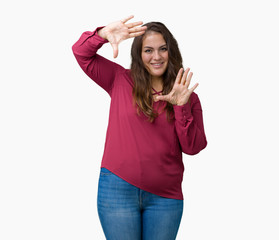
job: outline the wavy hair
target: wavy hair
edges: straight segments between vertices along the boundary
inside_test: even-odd
[[[147,29],[143,35],[134,38],[131,49],[131,76],[134,82],[133,93],[133,101],[134,105],[137,104],[137,114],[140,115],[140,111],[144,113],[148,118],[148,122],[153,122],[155,118],[159,115],[157,111],[154,110],[152,106],[154,101],[152,95],[152,87],[151,76],[145,67],[141,57],[142,47],[143,40],[145,36],[151,32],[156,32],[162,34],[167,46],[168,54],[168,63],[167,68],[163,76],[163,90],[162,94],[165,95],[171,91],[175,81],[179,69],[183,67],[182,62],[183,62],[181,54],[176,40],[171,33],[163,23],[159,22],[150,22],[143,25],[143,26],[147,26]],[[163,110],[166,110],[167,114],[167,119],[169,122],[173,120],[174,116],[173,105],[166,101],[166,105]]]

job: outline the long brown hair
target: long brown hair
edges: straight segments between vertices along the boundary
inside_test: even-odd
[[[167,68],[163,76],[163,90],[162,94],[165,95],[171,91],[175,81],[179,69],[183,67],[182,62],[182,57],[176,40],[171,33],[163,23],[159,22],[152,22],[142,25],[147,27],[147,29],[143,35],[134,38],[133,43],[131,49],[131,76],[134,82],[133,93],[133,100],[134,104],[137,103],[137,112],[140,116],[140,110],[147,116],[149,121],[153,122],[158,115],[158,114],[152,107],[153,103],[152,90],[151,76],[144,66],[141,56],[142,48],[142,44],[144,36],[151,32],[156,32],[161,33],[166,43],[168,52],[168,63]],[[169,121],[173,120],[174,113],[172,104],[166,101],[166,105],[163,109],[167,111],[167,120]]]

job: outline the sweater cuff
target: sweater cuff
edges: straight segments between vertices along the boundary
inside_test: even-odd
[[[188,102],[185,104],[180,106],[178,105],[173,105],[174,112],[175,118],[175,119],[184,123],[184,125],[186,124],[187,120],[191,120],[193,117],[191,112],[191,108],[189,103]]]
[[[99,27],[97,28],[93,31],[87,31],[83,33],[84,35],[84,37],[80,45],[81,45],[88,42],[92,44],[98,48],[100,48],[103,44],[108,42],[109,41],[99,36],[97,32],[102,28],[104,27]]]
[[[104,43],[110,42],[106,39],[105,39],[98,35],[98,31],[103,28],[105,27],[103,26],[101,27],[99,27],[94,30],[92,34],[92,36],[95,35],[96,39],[101,42]]]

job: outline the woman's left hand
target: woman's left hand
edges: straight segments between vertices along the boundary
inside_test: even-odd
[[[157,96],[155,100],[160,100],[167,101],[174,105],[179,105],[179,106],[183,105],[187,103],[189,99],[191,94],[196,88],[199,84],[197,82],[192,88],[188,89],[193,73],[191,72],[189,74],[190,69],[191,68],[187,68],[182,77],[183,69],[182,67],[179,71],[172,89],[170,93],[166,95]],[[188,72],[189,76],[187,78]]]

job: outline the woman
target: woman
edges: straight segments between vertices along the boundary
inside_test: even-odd
[[[201,105],[197,94],[193,92],[198,84],[189,89],[190,82],[193,74],[188,67],[183,74],[182,59],[176,40],[163,23],[155,22],[148,23],[142,26],[142,22],[126,23],[134,17],[131,16],[99,28],[92,32],[88,31],[83,33],[80,38],[72,47],[75,56],[80,66],[87,75],[110,95],[111,101],[108,127],[101,166],[97,198],[99,218],[105,235],[108,240],[171,240],[176,238],[183,211],[183,196],[181,186],[184,168],[182,160],[182,152],[191,155],[196,154],[206,147],[207,143],[204,131]],[[118,56],[118,46],[120,42],[129,38],[134,38],[131,51],[132,60],[131,69],[127,69],[97,54],[97,50],[104,44],[108,42],[112,45],[114,58]]]

